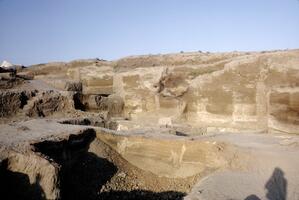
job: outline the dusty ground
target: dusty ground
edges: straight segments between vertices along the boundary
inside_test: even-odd
[[[95,59],[74,61],[67,63],[51,63],[35,65],[25,69],[18,69],[16,76],[6,73],[0,73],[0,192],[12,199],[182,199],[227,200],[236,199],[299,200],[299,135],[299,81],[299,50],[288,51],[211,53],[200,52],[160,55],[134,56],[112,61],[106,61]]]
[[[299,178],[298,171],[299,161],[298,157],[299,143],[299,138],[295,135],[271,135],[239,134],[224,134],[226,135],[216,136],[215,139],[228,142],[232,144],[237,144],[242,150],[247,152],[248,157],[244,159],[239,157],[239,164],[243,165],[241,169],[225,169],[212,174],[199,181],[193,188],[191,193],[184,199],[272,199],[299,199],[299,194],[298,190],[299,184]]]

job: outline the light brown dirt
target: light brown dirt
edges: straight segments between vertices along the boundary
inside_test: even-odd
[[[0,72],[0,193],[12,199],[189,199],[216,200],[220,199],[273,200],[284,199],[295,200],[299,199],[298,155],[299,151],[299,99],[299,49],[287,51],[213,53],[191,52],[177,54],[134,56],[124,58],[114,61],[106,61],[95,59],[74,61],[67,63],[52,63],[35,65],[25,69],[19,68],[16,74]]]

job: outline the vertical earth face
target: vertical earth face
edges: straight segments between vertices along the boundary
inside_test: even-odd
[[[299,135],[299,49],[286,51],[209,53],[200,52],[126,57],[115,61],[107,61],[96,59],[34,65],[27,68],[12,65],[0,68],[0,189],[2,194],[13,199],[202,199],[210,200],[223,199],[299,199],[299,193]]]

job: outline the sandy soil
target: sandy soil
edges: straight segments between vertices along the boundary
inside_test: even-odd
[[[252,134],[223,134],[219,135],[216,135],[210,138],[222,141],[225,141],[236,145],[240,147],[240,151],[247,152],[248,158],[242,158],[235,163],[243,166],[238,169],[228,169],[217,172],[206,177],[194,186],[191,193],[184,198],[187,200],[201,200],[236,199],[256,200],[260,199],[279,200],[284,200],[286,199],[295,200],[299,199],[299,175],[298,173],[299,159],[298,155],[299,151],[299,137],[295,135],[276,135],[264,134],[260,135]]]

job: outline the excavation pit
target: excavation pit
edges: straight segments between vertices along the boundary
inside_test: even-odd
[[[219,169],[226,167],[236,155],[233,148],[224,144],[216,142],[210,142],[208,137],[184,137],[160,132],[156,129],[148,129],[148,131],[115,131],[100,127],[92,126],[91,118],[81,118],[72,123],[81,125],[68,125],[72,122],[58,123],[54,120],[38,119],[1,127],[3,132],[9,133],[10,137],[3,140],[8,148],[18,149],[18,154],[13,150],[6,156],[7,162],[1,165],[1,181],[4,189],[15,188],[13,194],[9,194],[14,199],[27,199],[34,196],[34,199],[166,199],[181,199],[190,192],[194,185],[203,177]],[[15,187],[16,183],[25,183]],[[29,130],[31,134],[26,135]]]
[[[96,133],[93,129],[89,129],[78,135],[70,135],[67,140],[58,141],[44,141],[39,143],[33,144],[34,150],[38,155],[51,162],[59,171],[57,175],[57,186],[60,192],[60,199],[160,199],[164,200],[177,199],[182,199],[191,188],[197,176],[182,178],[176,178],[162,177],[148,171],[139,168],[125,159],[108,144],[96,137]]]

